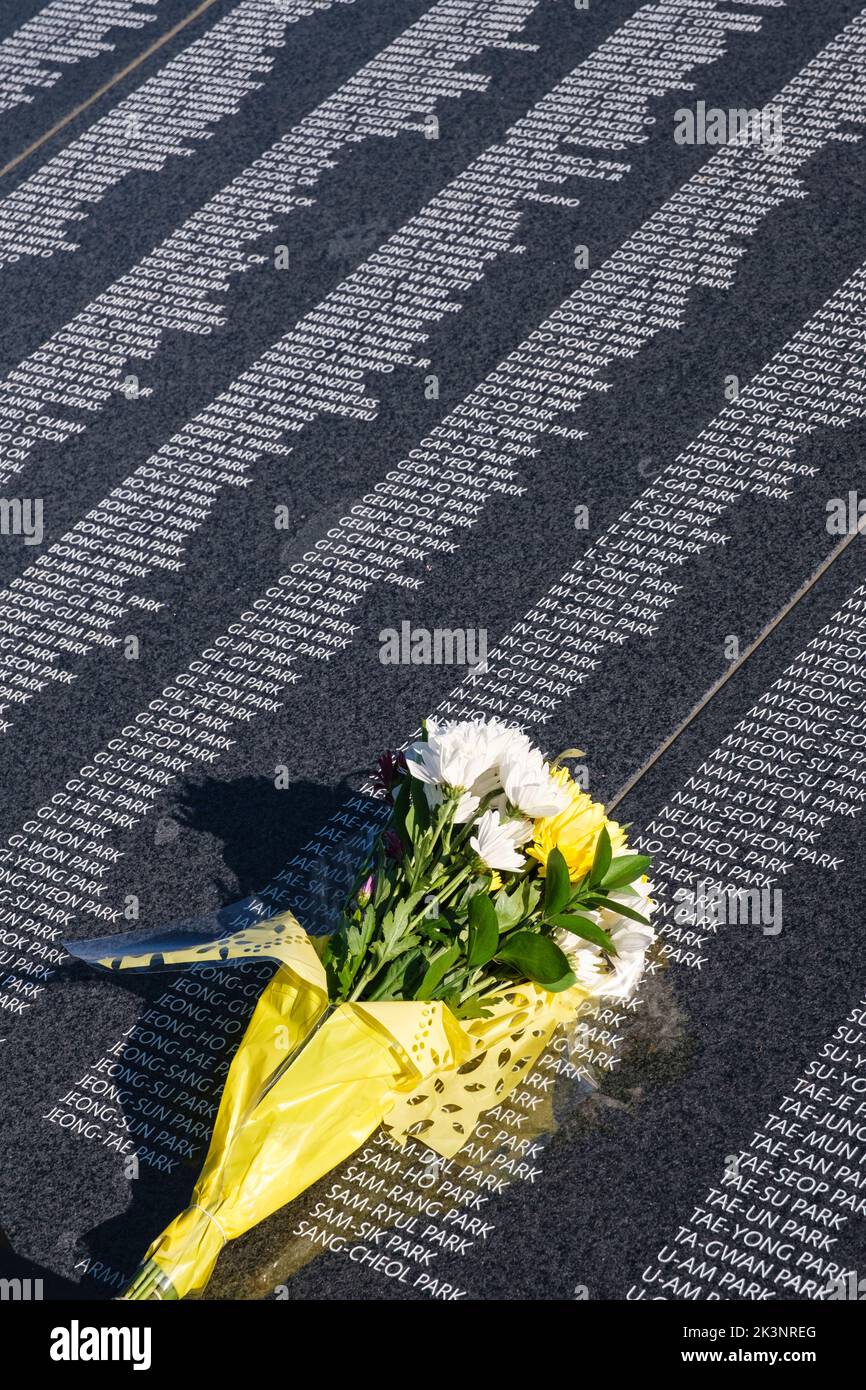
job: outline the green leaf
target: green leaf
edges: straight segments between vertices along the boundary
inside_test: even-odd
[[[441,945],[448,945],[452,942],[454,933],[450,923],[445,917],[440,916],[436,918],[421,918],[417,925],[417,929],[422,936]]]
[[[397,931],[394,918],[394,914],[392,910],[388,910],[383,915],[380,922],[380,929],[382,940],[375,945],[378,950],[386,949],[395,938]]]
[[[631,882],[645,872],[651,862],[649,856],[636,854],[613,857],[609,868],[601,880],[601,886],[608,890],[619,888]]]
[[[492,1016],[491,1012],[483,1007],[483,1003],[475,996],[470,996],[469,998],[453,1007],[452,1011],[458,1019],[465,1019],[488,1018]]]
[[[497,921],[500,931],[508,931],[518,923],[525,914],[524,897],[522,891],[523,883],[510,893],[504,888],[500,889],[496,895],[494,902]]]
[[[543,884],[541,879],[534,877],[526,877],[519,888],[520,897],[523,904],[523,915],[527,916],[536,912],[542,897]]]
[[[388,874],[388,870],[385,865],[383,856],[380,856],[372,903],[373,907],[377,908],[383,904],[391,892],[391,883]]]
[[[468,912],[468,906],[474,896],[479,893],[487,893],[489,886],[489,877],[481,873],[472,877],[463,888],[456,902],[452,900],[449,904],[449,911],[457,920],[464,920]]]
[[[419,830],[423,833],[430,827],[430,811],[425,792],[424,785],[417,779],[410,776],[411,796],[412,804],[415,814],[415,822]]]
[[[560,763],[564,761],[586,756],[585,751],[574,747],[569,747],[560,752],[552,761],[552,766],[556,767]]]
[[[402,781],[394,805],[392,815],[393,825],[400,839],[404,850],[408,851],[411,847],[411,836],[407,833],[406,818],[410,811],[412,803],[412,796],[411,785],[414,780],[411,775],[407,775]]]
[[[611,938],[603,929],[589,918],[578,914],[558,914],[548,920],[555,926],[563,928],[584,939],[602,948],[613,955],[617,954]]]
[[[358,954],[361,949],[361,934],[357,926],[351,924],[346,931],[346,943],[348,951],[353,956]]]
[[[416,949],[408,949],[392,961],[383,975],[373,982],[373,989],[364,996],[370,1000],[395,999],[401,1000],[411,999],[421,980],[426,959],[423,951]]]
[[[455,942],[429,965],[415,994],[415,999],[429,999],[437,987],[460,956],[461,950],[459,943]]]
[[[591,881],[598,884],[604,877],[610,866],[612,858],[612,848],[607,828],[603,825],[600,832],[596,846],[591,873]]]
[[[590,872],[587,871],[575,882],[571,885],[572,896],[570,901],[574,902],[578,898],[582,895],[590,881]]]
[[[494,899],[501,936],[513,930],[527,919],[534,920],[540,915],[540,905],[546,880],[532,876],[523,878],[510,892],[503,887]]]
[[[528,979],[552,992],[558,992],[567,988],[575,982],[575,977],[562,950],[548,937],[529,931],[521,931],[510,935],[497,952],[497,958],[519,970]]]
[[[477,893],[470,899],[468,908],[469,920],[467,963],[471,970],[487,963],[496,953],[499,942],[499,928],[494,903],[487,893]]]
[[[561,911],[566,904],[571,894],[571,887],[568,869],[564,855],[555,847],[548,856],[546,870],[544,908],[546,916]]]
[[[594,907],[598,906],[606,908],[617,914],[635,921],[643,925],[650,925],[649,920],[633,909],[618,901],[600,894],[592,894],[586,901]]]

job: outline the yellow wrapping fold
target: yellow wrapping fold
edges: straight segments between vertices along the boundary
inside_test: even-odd
[[[270,956],[281,961],[261,996],[228,1073],[207,1156],[189,1205],[148,1249],[143,1270],[150,1270],[151,1292],[129,1296],[181,1297],[205,1286],[222,1247],[298,1196],[357,1150],[381,1123],[399,1145],[411,1135],[444,1157],[452,1157],[467,1141],[482,1111],[502,1101],[529,1069],[561,1021],[573,1018],[586,993],[578,988],[554,995],[528,983],[519,983],[495,1002],[491,1018],[459,1021],[442,1002],[399,1001],[328,1004],[325,972],[312,941],[289,912],[214,942],[160,952],[160,964]],[[95,962],[113,970],[141,968],[145,947],[133,953],[103,957]],[[307,1039],[296,1058],[290,1054]]]

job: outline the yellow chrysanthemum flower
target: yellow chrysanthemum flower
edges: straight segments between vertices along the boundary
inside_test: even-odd
[[[570,804],[555,816],[537,819],[534,824],[534,840],[526,852],[541,864],[541,874],[545,872],[548,857],[553,848],[558,848],[565,859],[571,880],[576,881],[591,867],[599,834],[603,826],[607,827],[613,850],[621,849],[626,843],[625,833],[619,824],[606,818],[604,805],[596,802],[573,781],[565,768],[553,771],[553,777],[568,788],[571,795]]]

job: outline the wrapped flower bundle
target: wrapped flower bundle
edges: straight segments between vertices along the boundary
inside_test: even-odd
[[[482,1111],[502,1101],[532,1066],[559,1024],[573,1021],[585,999],[629,995],[636,986],[652,936],[647,857],[628,852],[624,831],[575,783],[565,768],[549,764],[521,731],[491,720],[444,724],[430,720],[420,741],[379,761],[379,779],[392,811],[358,872],[332,936],[312,940],[290,913],[222,936],[139,933],[69,945],[70,952],[108,970],[151,969],[193,963],[273,958],[279,966],[260,998],[227,1076],[208,1153],[190,1204],[152,1244],[125,1298],[179,1298],[204,1287],[223,1246],[286,1204],[357,1150],[381,1123],[400,1145],[409,1137],[450,1158],[467,1142]]]

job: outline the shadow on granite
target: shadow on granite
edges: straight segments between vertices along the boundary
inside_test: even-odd
[[[170,814],[182,828],[211,835],[221,842],[223,863],[235,881],[233,885],[222,880],[217,883],[223,897],[243,897],[263,889],[353,792],[348,779],[328,787],[303,779],[285,789],[278,789],[271,778],[248,776],[230,782],[208,779],[187,782],[171,805]]]
[[[60,1276],[35,1262],[18,1255],[11,1246],[4,1232],[0,1228],[0,1277],[4,1282],[3,1302],[27,1302],[49,1300],[77,1300],[83,1298],[99,1298],[96,1290],[84,1290],[77,1284]]]

